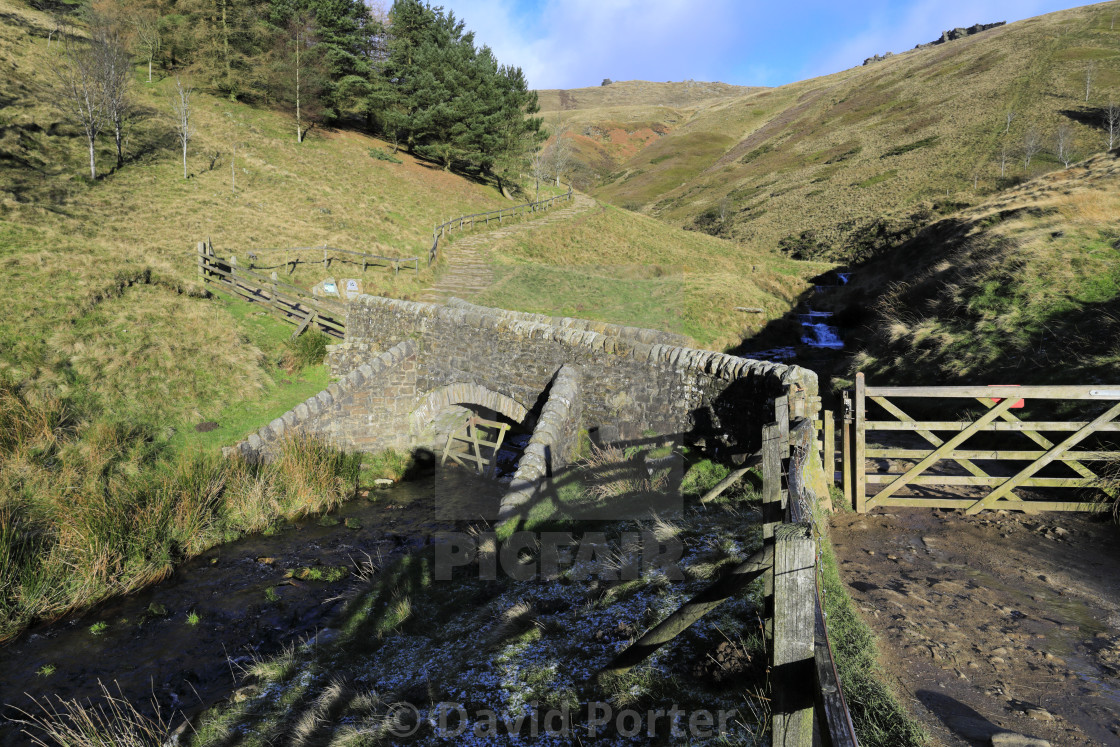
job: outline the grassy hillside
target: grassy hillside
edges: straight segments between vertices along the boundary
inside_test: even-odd
[[[881,259],[855,272],[851,284],[832,297],[829,304],[842,312],[874,299],[871,316],[855,341],[860,350],[851,367],[879,380],[939,383],[991,383],[999,381],[1061,383],[1114,382],[1120,358],[1120,161],[1115,151],[1037,179],[927,227]]]
[[[509,205],[496,191],[400,154],[400,164],[372,157],[387,144],[354,132],[316,130],[300,145],[288,116],[194,92],[187,180],[170,120],[169,95],[174,82],[133,71],[136,118],[127,131],[124,167],[114,170],[109,138],[102,138],[97,158],[102,177],[90,181],[84,140],[52,104],[58,35],[48,47],[48,16],[6,0],[0,2],[0,291],[5,303],[0,333],[0,641],[37,618],[47,618],[161,578],[174,563],[238,532],[264,529],[275,520],[327,508],[353,493],[358,465],[330,451],[296,444],[286,458],[268,469],[217,461],[216,447],[237,440],[325,386],[327,379],[313,336],[303,348],[287,344],[292,329],[246,303],[208,297],[195,278],[195,243],[210,236],[219,253],[267,255],[268,247],[329,245],[410,257],[426,250],[432,225],[451,215]],[[367,290],[407,297],[431,282],[435,269],[396,277],[384,268],[370,268],[363,277]]]
[[[597,197],[647,213],[675,225],[693,228],[762,247],[784,246],[798,256],[844,258],[865,256],[932,217],[981,200],[1003,188],[1060,166],[1055,154],[1058,127],[1069,126],[1081,158],[1104,149],[1106,142],[1099,115],[1111,95],[1120,102],[1120,28],[1111,27],[1116,1],[1030,19],[928,49],[907,51],[881,62],[790,85],[697,104],[696,112],[632,156],[595,191]],[[1027,167],[1022,151],[1025,137],[1037,130],[1044,148]],[[1085,76],[1092,65],[1089,101],[1085,100]],[[614,112],[603,108],[600,121],[614,121]],[[1015,112],[1009,128],[1005,118],[1008,111]]]
[[[694,81],[660,83],[643,81],[622,81],[599,87],[564,90],[549,89],[538,92],[542,114],[549,130],[556,132],[564,129],[573,146],[575,154],[571,178],[582,190],[596,187],[621,165],[658,140],[689,121],[698,110],[728,98],[736,98],[764,89]]]
[[[614,321],[677,332],[693,338],[701,346],[722,350],[757,332],[763,324],[786,313],[795,299],[809,287],[808,278],[826,270],[830,264],[789,260],[705,235],[681,231],[658,221],[611,206],[605,206],[547,230],[512,235],[493,244],[497,281],[490,290],[474,299],[477,303],[544,313]],[[735,307],[759,308],[764,313],[744,313]]]

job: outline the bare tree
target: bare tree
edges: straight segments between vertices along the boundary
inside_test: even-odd
[[[1112,150],[1115,146],[1117,135],[1120,134],[1120,106],[1115,103],[1110,96],[1109,105],[1103,110],[1103,118],[1106,129],[1108,133],[1108,150]]]
[[[227,113],[231,124],[230,143],[230,148],[231,156],[230,160],[231,170],[231,192],[236,195],[236,159],[238,150],[240,146],[239,131],[241,126],[240,122],[234,120],[232,114]]]
[[[725,227],[733,211],[733,205],[730,196],[724,196],[720,201],[718,206],[720,225]]]
[[[1024,135],[1022,147],[1025,161],[1025,168],[1029,168],[1031,161],[1042,149],[1042,136],[1036,127],[1030,127]]]
[[[561,186],[561,177],[568,170],[573,154],[572,140],[565,136],[568,128],[558,128],[554,141],[550,148],[550,169],[555,178],[556,187]]]
[[[1086,67],[1085,78],[1085,102],[1089,101],[1094,73],[1094,65],[1091,61]]]
[[[49,49],[54,35],[57,34],[61,37],[68,31],[68,22],[65,16],[56,11],[50,14],[50,25],[48,28],[48,41],[47,48]]]
[[[1067,169],[1076,158],[1074,151],[1075,145],[1075,138],[1074,133],[1070,126],[1066,124],[1062,124],[1058,129],[1057,133],[1056,152],[1057,157]]]
[[[309,13],[302,13],[293,17],[286,28],[276,36],[273,52],[272,85],[280,100],[291,106],[296,119],[297,141],[302,143],[307,133],[322,114],[320,95],[323,89],[326,76],[323,48],[319,43],[314,16]]]
[[[105,100],[101,90],[102,76],[100,67],[102,59],[93,42],[62,36],[63,51],[59,63],[54,69],[59,86],[57,92],[57,104],[66,118],[81,128],[87,139],[89,154],[90,177],[97,179],[95,152],[96,139],[107,122]]]
[[[1012,110],[1008,110],[1005,114],[1005,134],[1009,133],[1010,125],[1015,117],[1017,113]]]
[[[529,174],[534,179],[536,191],[534,201],[539,200],[539,190],[540,182],[547,179],[548,175],[548,169],[547,165],[548,157],[547,153],[543,150],[537,150],[530,156],[529,163]]]
[[[1006,176],[1006,168],[1009,160],[1010,152],[1009,145],[1005,142],[1002,146],[1000,156],[1001,178]]]
[[[188,179],[187,164],[187,149],[189,141],[194,134],[190,123],[191,107],[190,99],[193,92],[193,87],[184,84],[177,75],[176,80],[176,92],[172,95],[171,106],[175,124],[176,132],[182,146],[183,169],[184,179]]]
[[[132,19],[132,25],[136,42],[147,58],[149,82],[152,82],[152,65],[154,57],[160,52],[162,41],[159,26],[159,15],[152,9],[140,9]]]
[[[116,164],[119,169],[123,164],[123,139],[124,127],[132,109],[129,89],[131,80],[131,59],[127,51],[119,25],[109,18],[95,16],[92,29],[93,47],[100,59],[98,65],[101,77],[101,94],[108,123],[113,128],[116,151]]]

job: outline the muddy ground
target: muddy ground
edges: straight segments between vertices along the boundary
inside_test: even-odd
[[[1106,517],[1064,513],[1032,515],[1002,511],[970,516],[950,511],[898,508],[863,514],[838,514],[832,518],[832,538],[843,580],[862,615],[879,637],[883,664],[901,697],[939,745],[989,745],[994,734],[1008,731],[1049,741],[1053,745],[1120,745],[1120,529]]]

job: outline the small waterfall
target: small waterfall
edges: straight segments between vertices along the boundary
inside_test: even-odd
[[[846,285],[849,281],[851,274],[850,272],[844,273],[837,272],[836,274],[840,281],[842,285]]]
[[[817,311],[811,308],[797,316],[802,327],[801,343],[816,348],[840,349],[845,346],[839,335],[839,328],[825,323],[833,316],[833,312]]]
[[[834,349],[840,349],[844,347],[844,342],[839,336],[839,328],[821,323],[802,324],[803,332],[801,339],[802,343],[811,347]]]

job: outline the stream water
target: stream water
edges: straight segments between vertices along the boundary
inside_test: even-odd
[[[800,328],[799,341],[802,351],[798,351],[798,346],[786,346],[751,352],[742,353],[742,357],[781,362],[794,361],[805,348],[819,350],[840,350],[844,348],[844,344],[839,327],[830,323],[833,312],[816,310],[806,304],[803,310],[795,312]],[[814,297],[827,293],[832,289],[845,285],[850,281],[851,272],[836,272],[828,274],[835,277],[835,283],[814,285],[813,290]]]
[[[435,518],[433,475],[427,477],[354,499],[330,516],[339,523],[325,527],[318,517],[297,521],[271,536],[253,535],[216,547],[180,567],[164,582],[127,597],[111,600],[89,611],[28,632],[0,647],[0,745],[26,745],[29,739],[12,720],[20,717],[16,709],[38,711],[31,699],[96,697],[103,682],[150,714],[153,700],[166,718],[172,711],[188,716],[228,695],[238,686],[237,668],[307,639],[327,625],[343,603],[341,596],[358,581],[357,573],[362,567],[379,566],[430,541],[432,533],[454,527]],[[440,471],[440,493],[452,488],[476,498],[483,493],[499,496],[504,487],[456,469]],[[105,628],[96,634],[90,628],[103,623]]]

